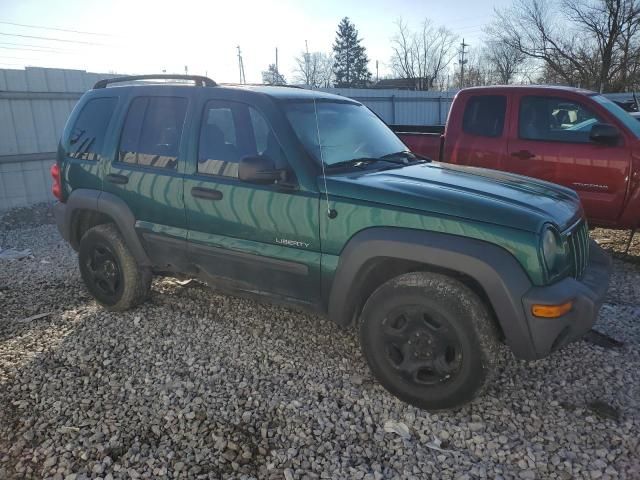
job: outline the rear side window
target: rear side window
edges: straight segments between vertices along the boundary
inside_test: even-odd
[[[566,142],[573,143],[590,143],[590,129],[597,123],[602,123],[602,119],[592,111],[583,105],[572,100],[559,97],[527,96],[521,99],[519,115],[519,137],[523,139]]]
[[[498,137],[502,135],[505,120],[506,108],[506,96],[498,95],[489,95],[485,96],[473,96],[468,99],[463,116],[463,131],[469,134],[487,137]]]
[[[106,131],[117,103],[117,98],[113,97],[106,97],[92,99],[87,102],[82,109],[76,121],[71,133],[68,144],[68,155],[73,158],[96,161],[101,152]]]
[[[175,169],[177,165],[177,160],[182,132],[187,108],[187,99],[179,97],[137,97],[132,102],[126,117],[121,137],[119,151],[119,161],[131,164],[161,168]]]
[[[272,130],[267,121],[260,112],[245,104],[231,101],[211,100],[205,106],[200,133],[197,169],[199,173],[238,178],[238,164],[241,158],[247,156],[264,155],[272,159],[276,168],[286,168],[287,164],[284,154]]]

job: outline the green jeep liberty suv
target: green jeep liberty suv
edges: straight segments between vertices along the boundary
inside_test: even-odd
[[[117,78],[98,82],[76,105],[64,130],[52,173],[56,220],[62,236],[78,251],[80,273],[90,293],[106,308],[119,311],[134,307],[148,296],[153,273],[179,273],[198,278],[224,290],[265,297],[318,310],[343,327],[357,326],[363,354],[376,378],[389,391],[406,402],[430,410],[458,407],[474,398],[489,380],[501,341],[520,359],[540,359],[582,335],[593,325],[607,289],[610,265],[609,257],[590,239],[579,200],[574,191],[548,183],[507,173],[442,164],[413,154],[375,114],[359,103],[343,97],[296,88],[261,86],[221,86],[206,77],[154,75]],[[169,78],[179,82],[152,82]]]

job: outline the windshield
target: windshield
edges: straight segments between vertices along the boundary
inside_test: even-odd
[[[640,138],[640,122],[618,105],[602,95],[594,95],[592,98],[605,108],[621,122],[629,130],[633,133],[636,138]]]
[[[286,115],[294,131],[309,153],[327,166],[360,158],[378,158],[408,149],[388,127],[374,114],[362,105],[348,102],[330,101],[292,102],[283,103]]]

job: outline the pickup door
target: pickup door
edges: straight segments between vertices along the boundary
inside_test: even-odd
[[[246,156],[264,155],[270,157],[278,168],[288,170],[289,166],[282,149],[265,117],[254,107],[241,102],[222,99],[211,99],[205,102],[199,129],[194,129],[193,144],[198,146],[194,161],[189,166],[185,176],[184,197],[188,226],[189,260],[216,282],[231,288],[315,304],[320,298],[319,276],[320,256],[319,227],[319,197],[317,192],[307,192],[292,185],[258,185],[238,180],[238,167],[240,159]]]
[[[614,146],[590,141],[590,130],[595,123],[618,123],[608,112],[587,97],[563,92],[550,91],[542,95],[531,95],[521,92],[512,94],[512,107],[508,146],[508,155],[503,169],[570,187],[578,192],[586,212],[592,223],[604,225],[613,224],[620,214],[624,205],[631,159],[629,141],[622,130],[619,141]]]

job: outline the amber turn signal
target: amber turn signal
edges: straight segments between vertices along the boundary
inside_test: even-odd
[[[542,305],[534,304],[531,310],[533,315],[537,317],[546,318],[557,318],[567,313],[572,309],[573,303],[574,302],[570,301],[559,305]]]

